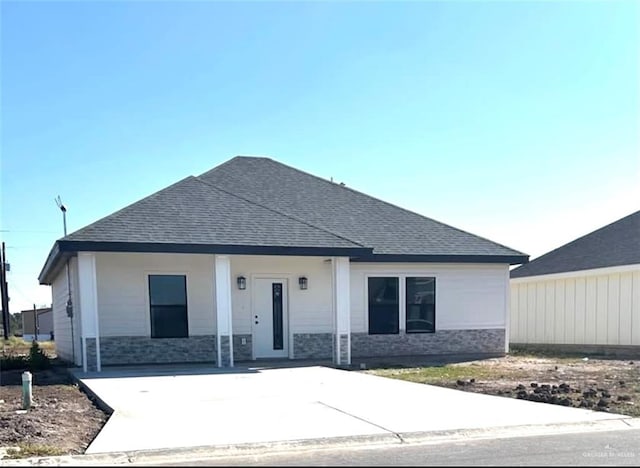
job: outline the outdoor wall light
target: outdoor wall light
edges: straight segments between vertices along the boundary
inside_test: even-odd
[[[246,278],[243,276],[238,276],[237,279],[237,283],[238,289],[243,290],[247,289],[246,288]]]
[[[308,280],[306,277],[302,276],[300,277],[299,278],[299,286],[301,290],[306,290],[308,286]]]

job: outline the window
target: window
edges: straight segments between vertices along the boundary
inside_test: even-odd
[[[435,325],[436,291],[436,277],[424,277],[399,275],[387,277],[368,277],[368,304],[369,334],[399,334],[400,323],[406,324],[405,333],[434,333],[436,329]],[[404,309],[405,321],[400,322],[400,312]]]
[[[182,275],[149,275],[149,297],[151,317],[151,338],[171,338],[188,337],[187,305],[186,294],[186,276]]]
[[[435,332],[435,278],[431,277],[406,277],[406,333],[431,333]]]
[[[395,277],[368,277],[368,298],[369,334],[399,334],[399,278]]]

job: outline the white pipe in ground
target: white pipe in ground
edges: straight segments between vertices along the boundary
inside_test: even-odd
[[[32,401],[32,375],[29,371],[25,371],[22,375],[22,409],[26,410],[30,409]]]

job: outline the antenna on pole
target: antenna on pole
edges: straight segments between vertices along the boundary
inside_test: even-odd
[[[69,259],[67,257],[66,264],[68,298],[66,306],[66,313],[70,320],[71,330],[72,353],[73,359],[75,365],[75,345],[73,315],[74,315],[72,298],[71,283],[71,279],[69,263]],[[63,214],[63,221],[64,235],[66,238],[67,234],[66,214],[67,208],[63,203],[59,195],[53,200],[57,203],[56,204]]]
[[[67,235],[66,216],[67,207],[63,204],[61,199],[59,195],[54,199],[58,208],[62,211],[63,215],[63,219],[64,235],[65,237]]]

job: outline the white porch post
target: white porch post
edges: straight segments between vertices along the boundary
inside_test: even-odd
[[[101,372],[100,343],[97,298],[96,261],[95,253],[85,252],[78,252],[78,261],[79,295],[81,321],[82,359],[84,372],[95,370]]]
[[[333,306],[335,317],[334,323],[335,327],[334,333],[335,339],[335,345],[334,362],[339,365],[351,365],[351,343],[350,320],[350,265],[348,257],[335,257],[332,259],[333,285]]]
[[[217,337],[216,341],[217,347],[217,359],[218,367],[234,367],[233,350],[232,317],[231,296],[231,269],[229,256],[221,255],[215,255],[215,287],[216,305]]]

